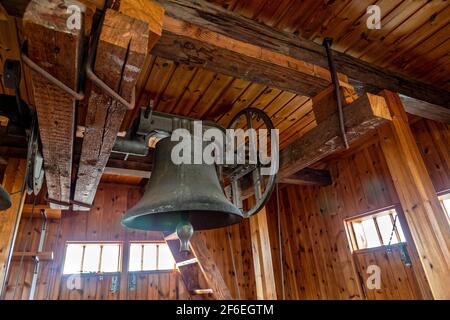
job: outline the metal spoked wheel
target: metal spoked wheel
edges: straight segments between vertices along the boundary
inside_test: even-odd
[[[230,129],[241,129],[247,133],[244,140],[235,152],[235,163],[231,165],[223,165],[223,174],[229,185],[227,194],[235,205],[242,210],[244,217],[248,218],[254,214],[259,212],[266,204],[273,190],[276,183],[277,174],[279,163],[279,151],[278,136],[273,124],[268,115],[259,109],[253,108],[248,108],[241,111],[233,118],[228,127]],[[253,196],[253,201],[248,201],[249,205],[244,208],[243,203],[243,199],[250,198]]]

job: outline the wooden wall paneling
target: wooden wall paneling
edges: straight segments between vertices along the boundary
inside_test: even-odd
[[[392,124],[379,130],[381,145],[389,167],[408,224],[434,297],[438,299],[444,299],[450,295],[445,285],[446,281],[450,281],[449,275],[450,257],[450,227],[447,222],[447,218],[437,198],[435,190],[408,125],[406,116],[398,95],[386,91],[384,94],[394,116]]]
[[[10,158],[4,175],[2,185],[5,190],[10,194],[12,206],[0,214],[0,251],[0,296],[5,289],[6,278],[9,271],[9,264],[11,260],[11,256],[13,252],[23,205],[25,197],[21,198],[21,194],[20,190],[22,189],[26,168],[26,161],[24,160]]]
[[[249,218],[252,244],[253,259],[255,275],[256,289],[257,299],[270,300],[277,300],[277,295],[273,267],[272,253],[271,251],[266,210],[264,207],[260,212]]]

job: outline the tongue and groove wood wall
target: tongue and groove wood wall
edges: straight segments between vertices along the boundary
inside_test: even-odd
[[[43,261],[41,265],[35,299],[76,299],[87,300],[104,299],[108,300],[123,299],[138,300],[155,299],[159,300],[172,299],[189,299],[190,297],[178,272],[145,272],[127,273],[128,253],[127,247],[130,241],[163,240],[162,235],[158,232],[145,232],[125,229],[120,223],[122,215],[142,197],[142,187],[123,184],[101,183],[92,209],[88,212],[63,211],[61,220],[49,220],[47,237],[45,242],[44,251],[54,251],[55,257],[53,262]],[[249,226],[247,222],[231,229],[221,229],[197,234],[208,246],[234,298],[254,299],[256,295],[255,290],[250,241]],[[78,278],[62,274],[66,241],[119,241],[123,243],[122,273],[109,275],[82,275]],[[4,297],[6,299],[28,299],[35,263],[25,258],[21,266],[20,260],[13,260]],[[23,217],[15,246],[16,252],[37,250],[42,219],[27,219]],[[111,283],[114,276],[118,276],[119,287],[118,291],[112,290]],[[236,273],[232,266],[232,253],[236,263]],[[231,231],[231,240],[226,234]],[[78,283],[75,287],[73,281]]]
[[[326,187],[307,187],[301,186],[279,187],[286,299],[398,299],[431,298],[420,265],[415,259],[414,245],[408,244],[408,249],[413,261],[413,268],[407,268],[400,262],[398,250],[389,255],[385,249],[377,249],[352,257],[344,228],[343,219],[374,210],[398,204],[398,199],[377,139],[373,137],[349,152],[334,157],[323,164],[331,169],[334,184]],[[162,239],[158,233],[125,230],[120,224],[121,215],[140,198],[142,191],[140,187],[123,184],[101,183],[93,208],[90,212],[64,212],[61,220],[49,220],[45,250],[55,250],[55,262],[42,262],[35,299],[189,299],[188,295],[178,273],[140,273],[136,275],[136,289],[128,288],[127,273],[123,274],[118,292],[111,292],[112,276],[85,275],[81,277],[81,290],[71,289],[67,286],[67,276],[61,276],[65,241],[120,241]],[[196,235],[206,242],[233,296],[242,299],[255,298],[255,284],[249,227],[247,221],[240,225],[214,231],[202,232]],[[437,192],[450,190],[450,125],[420,119],[412,125],[413,132]],[[26,259],[23,268],[19,268],[20,261],[13,262],[6,292],[5,299],[28,299],[34,264]],[[273,263],[278,297],[282,298],[277,227],[276,193],[267,206],[268,210]],[[41,219],[32,219],[32,227],[23,219],[16,244],[16,251],[33,251],[37,249]],[[361,285],[366,279],[365,267],[373,263],[379,264],[382,269],[382,290],[367,290]],[[233,267],[232,254],[235,260],[236,271]]]
[[[353,258],[349,246],[343,220],[357,215],[395,205],[399,205],[399,201],[376,135],[365,143],[341,156],[330,159],[326,165],[331,171],[333,184],[325,187],[305,186],[291,186],[280,188],[279,197],[281,223],[286,299],[359,299],[364,296],[370,299],[413,299],[430,298],[430,292],[407,229],[408,251],[413,261],[413,268],[405,267],[400,260],[398,249],[394,249],[393,253],[387,253],[383,247],[363,253],[357,253]],[[450,191],[450,125],[426,120],[418,120],[411,127],[437,192]],[[272,248],[272,254],[278,297],[282,297],[277,226],[277,201],[274,195],[267,207],[271,223],[270,237]],[[382,272],[382,283],[381,290],[368,290],[364,284],[368,276],[365,269],[369,263],[380,265]],[[405,222],[400,220],[405,230]]]

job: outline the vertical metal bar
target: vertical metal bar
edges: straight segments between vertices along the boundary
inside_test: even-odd
[[[83,271],[84,260],[86,245],[83,245],[82,254],[81,264],[80,269],[80,273],[84,272]]]
[[[333,84],[335,88],[335,97],[337,102],[340,128],[345,147],[347,149],[349,148],[349,144],[346,135],[345,125],[344,118],[342,101],[341,97],[340,86],[338,77],[335,65],[332,54],[331,47],[333,40],[332,38],[326,37],[323,42],[323,45],[325,48],[328,60],[329,67]]]
[[[103,244],[101,245],[100,246],[99,260],[98,265],[98,272],[99,272],[103,271],[101,269],[102,260],[103,248]]]
[[[156,270],[159,270],[159,244],[156,244]]]
[[[380,243],[381,246],[384,245],[384,242],[377,222],[376,217],[374,217],[372,218],[376,229],[377,233]]]
[[[36,261],[31,285],[30,290],[29,296],[29,300],[34,300],[35,293],[40,269],[40,262],[39,258],[36,257]],[[38,253],[43,251],[46,236],[47,226],[47,219],[44,212],[43,217],[44,219],[42,224],[41,229],[40,237],[37,251]]]

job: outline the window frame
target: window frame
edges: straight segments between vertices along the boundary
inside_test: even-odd
[[[397,227],[394,232],[397,242],[390,245],[395,246],[400,245],[404,243],[408,243],[408,235],[403,224],[402,214],[403,213],[400,207],[396,205],[374,210],[357,215],[344,219],[344,224],[347,236],[349,243],[351,253],[361,252],[365,252],[369,251],[378,250],[386,247],[388,245],[384,243],[383,238],[379,228],[377,218],[386,215],[386,211],[390,211],[394,210],[396,212],[397,216],[396,224],[399,224],[402,230],[403,235],[404,239],[402,239]],[[364,248],[359,248],[358,242],[356,236],[353,225],[353,223],[362,222],[362,221],[371,219],[372,218],[377,234],[380,245],[372,247]],[[389,213],[391,220],[392,225],[394,225],[394,221],[395,219],[392,213]]]
[[[62,276],[75,275],[111,275],[118,274],[122,273],[123,269],[122,260],[123,262],[124,251],[123,253],[124,248],[123,241],[66,241],[65,245],[64,254],[64,258],[62,264]],[[118,260],[118,271],[106,272],[101,271],[91,272],[84,272],[81,270],[75,273],[64,273],[64,269],[67,255],[67,249],[69,244],[77,244],[84,245],[83,248],[82,256],[80,264],[81,269],[83,268],[86,245],[93,244],[100,245],[100,252],[98,264],[98,270],[102,269],[101,268],[102,256],[103,246],[106,245],[112,245],[110,244],[118,245],[119,249]]]
[[[174,266],[170,269],[158,269],[159,257],[159,246],[157,246],[156,255],[156,260],[157,258],[156,265],[157,269],[147,270],[143,270],[144,255],[143,246],[146,244],[155,244],[160,245],[158,244],[168,245],[167,241],[161,240],[133,240],[128,242],[128,246],[127,269],[128,273],[167,273],[176,272],[178,268],[176,263],[175,258],[171,252],[174,262]],[[132,244],[142,244],[140,261],[141,270],[137,270],[131,271],[130,268],[130,253]]]
[[[449,200],[450,198],[450,189],[448,189],[438,192],[437,193],[438,199],[443,209],[446,214],[447,218],[447,220],[449,223],[450,225],[450,210],[447,210],[447,209],[444,204],[444,200]]]

